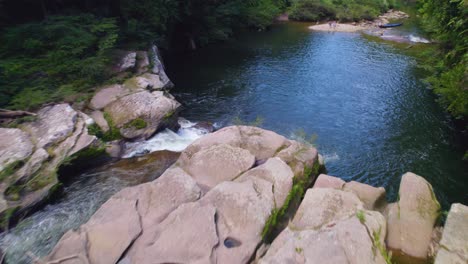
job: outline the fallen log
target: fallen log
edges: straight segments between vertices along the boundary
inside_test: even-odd
[[[37,114],[31,112],[19,110],[14,110],[0,109],[0,118],[14,118],[26,116],[36,116]]]

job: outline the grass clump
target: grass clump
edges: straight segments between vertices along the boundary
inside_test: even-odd
[[[245,125],[246,126],[251,126],[260,127],[262,126],[264,122],[264,118],[260,116],[257,116],[255,120],[249,122],[241,119],[239,116],[236,116],[232,121],[233,124],[237,126]]]
[[[266,222],[262,232],[262,239],[267,242],[271,242],[273,240],[278,228],[283,220],[287,217],[287,213],[293,203],[299,204],[303,197],[307,188],[311,182],[311,177],[318,174],[320,167],[317,161],[312,168],[307,166],[304,169],[302,177],[295,177],[293,181],[293,186],[286,199],[282,207],[273,209],[269,217]]]
[[[112,119],[109,114],[105,112],[103,115],[108,124],[109,128],[110,129],[106,132],[102,131],[100,127],[95,123],[89,126],[88,127],[88,132],[90,135],[94,135],[100,139],[106,142],[117,140],[121,139],[122,137],[120,133],[120,131],[115,125]]]
[[[364,224],[366,220],[364,211],[360,210],[359,209],[356,213],[356,217],[358,218],[362,225],[363,224]]]
[[[20,168],[24,165],[24,161],[20,160],[21,161],[16,161],[6,166],[0,173],[0,182],[1,182],[8,177],[14,173]]]
[[[381,237],[381,229],[379,228],[380,229],[376,232],[377,231],[373,231],[373,244],[376,249],[378,249],[387,264],[392,264],[392,256],[391,252],[388,252],[384,243],[383,245],[381,242],[380,235]]]
[[[0,229],[3,230],[8,230],[10,222],[11,217],[13,216],[18,209],[18,207],[12,207],[14,208],[9,208],[5,210],[1,215],[0,213]]]
[[[141,118],[137,118],[124,125],[124,128],[129,128],[142,129],[147,127],[147,122]]]

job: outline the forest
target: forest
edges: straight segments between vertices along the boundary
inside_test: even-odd
[[[0,100],[0,108],[32,110],[45,103],[62,100],[71,101],[86,100],[95,85],[101,84],[111,77],[108,69],[115,49],[144,48],[153,42],[163,49],[195,49],[214,42],[227,40],[242,29],[265,30],[279,13],[288,12],[292,20],[315,21],[334,19],[344,22],[372,19],[388,9],[399,6],[392,0],[191,0],[186,1],[178,0],[96,0],[0,0],[0,7]],[[419,9],[425,30],[439,43],[436,56],[426,56],[424,65],[430,72],[429,81],[444,107],[458,119],[468,116],[467,65],[467,3],[462,0],[419,0]]]

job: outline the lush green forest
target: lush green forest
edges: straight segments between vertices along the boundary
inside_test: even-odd
[[[432,86],[436,94],[440,95],[440,101],[452,115],[458,118],[466,118],[468,115],[468,28],[468,2],[464,0],[420,0],[420,5],[421,21],[424,25],[424,29],[438,42],[438,48],[435,54],[433,53],[427,55],[425,66],[432,74],[428,79]]]
[[[0,106],[16,109],[33,109],[44,103],[61,100],[74,101],[85,100],[93,86],[101,83],[111,77],[107,67],[112,59],[112,51],[118,48],[148,48],[149,43],[155,43],[164,48],[194,48],[229,38],[238,30],[242,28],[265,29],[288,4],[286,0],[229,0],[215,1],[193,0],[122,0],[118,1],[104,0],[93,1],[83,0],[0,0],[0,24],[2,28],[0,39]]]
[[[332,19],[337,19],[343,22],[374,18],[388,9],[396,6],[394,0],[190,0],[95,0],[0,0],[0,59],[0,107],[18,109],[33,109],[44,103],[61,100],[74,101],[86,100],[93,87],[104,82],[110,78],[109,64],[112,60],[113,50],[120,48],[147,48],[150,43],[155,43],[164,49],[194,49],[209,43],[228,39],[241,29],[249,28],[257,30],[267,28],[278,14],[287,10],[292,19],[314,21]],[[456,117],[468,116],[467,65],[467,3],[463,0],[420,0],[420,11],[425,29],[439,42],[438,52],[427,57],[426,67],[433,73],[429,79],[442,104]]]
[[[363,19],[370,20],[374,19],[382,13],[387,11],[389,8],[393,8],[396,6],[394,0],[293,0],[290,10],[290,17],[293,19],[303,21],[319,21],[329,19],[337,19],[343,22],[359,21]]]

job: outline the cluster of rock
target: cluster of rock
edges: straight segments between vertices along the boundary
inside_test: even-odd
[[[43,201],[50,195],[58,184],[56,170],[69,157],[88,147],[96,142],[96,137],[88,134],[87,125],[93,122],[86,114],[74,110],[67,103],[44,107],[37,113],[36,120],[22,125],[17,128],[0,128],[0,172],[2,176],[0,183],[0,218],[3,225],[8,224],[8,218],[14,214],[23,215]]]
[[[253,127],[235,126],[225,128],[199,139],[182,152],[177,162],[155,181],[125,189],[115,195],[101,207],[89,221],[77,230],[71,230],[64,235],[52,252],[45,260],[64,263],[245,263],[249,261],[262,241],[262,231],[271,213],[284,205],[293,186],[293,180],[305,177],[314,179],[316,175],[305,175],[318,166],[318,154],[315,148],[285,138],[275,133]]]
[[[94,124],[98,126],[103,133],[108,133],[110,129],[119,139],[107,144],[108,153],[114,157],[121,157],[121,140],[133,140],[146,139],[154,134],[159,130],[167,127],[177,129],[177,114],[181,105],[169,94],[165,90],[174,86],[166,75],[157,47],[153,46],[149,51],[126,52],[117,67],[116,74],[130,74],[130,78],[121,84],[115,84],[99,88],[87,106],[81,106],[79,110],[75,110],[68,104],[57,104],[44,107],[38,111],[33,121],[23,123],[14,128],[0,128],[0,230],[7,228],[11,217],[17,218],[25,215],[42,203],[46,201],[59,184],[57,177],[57,171],[63,163],[78,155],[80,151],[92,146],[98,149],[104,148],[104,143],[93,135],[90,135],[89,126]]]
[[[89,221],[76,230],[71,230],[64,235],[50,254],[44,260],[53,263],[296,263],[389,263],[392,257],[400,263],[413,263],[434,258],[430,250],[431,245],[437,244],[432,235],[440,209],[430,184],[421,177],[409,172],[402,176],[399,192],[399,201],[387,205],[385,189],[356,182],[345,182],[338,178],[321,174],[307,192],[293,218],[280,234],[268,246],[262,236],[265,226],[274,212],[287,205],[295,182],[308,177],[309,170],[319,164],[318,152],[314,148],[285,138],[272,132],[253,127],[235,126],[225,128],[200,138],[182,152],[177,162],[160,177],[152,182],[125,189],[115,195],[100,208]],[[467,222],[468,207],[454,204],[448,218],[436,263],[466,263],[468,252],[466,239],[468,235]],[[315,179],[316,170],[312,170],[311,179]]]
[[[116,127],[124,138],[129,140],[146,139],[153,135],[155,132],[163,127],[169,127],[174,128],[177,124],[177,113],[181,105],[173,98],[175,97],[164,91],[174,86],[166,74],[160,59],[157,47],[153,46],[150,52],[141,51],[128,53],[122,60],[120,68],[121,71],[131,71],[135,74],[123,83],[110,85],[100,88],[91,100],[88,107],[93,111],[90,114],[102,131],[107,132],[112,126]],[[142,125],[138,126],[132,125],[135,120],[139,120]]]

